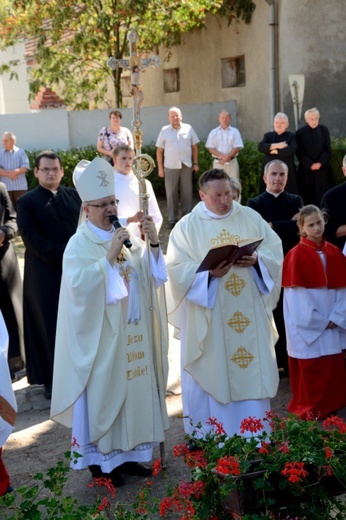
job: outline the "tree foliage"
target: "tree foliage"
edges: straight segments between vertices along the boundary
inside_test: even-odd
[[[60,96],[69,107],[76,109],[84,109],[93,108],[103,101],[107,101],[107,78],[111,78],[114,88],[117,105],[121,107],[121,93],[120,86],[121,68],[112,72],[107,65],[107,61],[110,56],[120,59],[128,54],[128,31],[134,29],[139,35],[138,48],[145,52],[156,50],[160,44],[167,48],[180,44],[183,33],[205,27],[207,13],[218,15],[226,18],[230,24],[235,18],[249,23],[256,4],[251,0],[86,0],[82,1],[70,0],[13,0],[8,8],[0,10],[0,40],[2,49],[22,38],[32,41],[32,56],[34,64],[30,72],[30,87],[33,97],[42,86],[58,87]]]

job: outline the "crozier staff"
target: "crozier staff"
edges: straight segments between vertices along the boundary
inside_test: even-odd
[[[143,247],[143,242],[123,228],[114,229],[109,218],[117,213],[117,201],[114,195],[114,176],[112,168],[105,160],[97,158],[90,163],[83,161],[77,165],[74,174],[74,182],[83,202],[83,208],[87,217],[68,244],[64,256],[57,331],[51,416],[54,420],[72,428],[72,434],[79,445],[77,449],[83,456],[72,467],[76,469],[88,467],[94,477],[109,477],[115,486],[124,485],[123,474],[149,476],[151,469],[139,463],[151,461],[153,445],[164,440],[164,430],[168,428],[168,418],[164,399],[167,377],[167,321],[163,288],[166,278],[165,264],[158,240],[155,224],[150,216],[142,217],[141,230],[149,239],[149,251]],[[152,285],[145,265],[149,254],[150,258]],[[131,248],[123,247],[126,239],[131,239]],[[153,311],[149,310],[147,304],[152,297]],[[150,327],[153,312],[155,328]]]

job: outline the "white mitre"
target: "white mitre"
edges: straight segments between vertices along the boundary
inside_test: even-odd
[[[76,166],[73,173],[73,182],[83,202],[101,199],[106,197],[115,195],[114,174],[112,166],[104,159],[97,157],[92,161],[82,160]]]

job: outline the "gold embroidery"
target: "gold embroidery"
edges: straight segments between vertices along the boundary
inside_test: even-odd
[[[235,353],[231,358],[233,362],[243,369],[247,368],[252,362],[254,358],[254,356],[243,347],[239,347]]]
[[[235,273],[232,273],[227,279],[224,285],[224,286],[226,290],[230,291],[233,296],[239,296],[244,288],[245,288],[246,284],[245,280]]]
[[[214,246],[219,246],[229,244],[236,244],[240,241],[240,236],[238,235],[232,235],[228,230],[224,228],[217,237],[216,237],[211,240],[211,244],[214,248]]]
[[[229,320],[227,324],[235,330],[235,332],[240,334],[244,332],[251,322],[250,321],[244,314],[237,310]]]

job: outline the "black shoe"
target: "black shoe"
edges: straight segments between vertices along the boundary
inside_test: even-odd
[[[125,482],[121,475],[119,474],[117,470],[119,468],[116,468],[109,473],[105,473],[102,471],[100,466],[96,465],[91,465],[90,464],[89,469],[91,472],[93,478],[98,478],[96,479],[102,478],[109,479],[111,480],[114,487],[119,487],[124,486]]]
[[[169,222],[169,226],[171,230],[175,227],[176,223],[177,222]]]
[[[14,488],[10,485],[9,485],[5,493],[5,495],[10,493],[14,492]]]
[[[152,472],[151,468],[149,468],[137,462],[126,462],[116,468],[116,470],[120,473],[136,476],[146,477],[151,476]]]
[[[44,391],[44,395],[47,400],[50,400],[52,395],[52,386],[51,384],[49,385],[44,385],[45,390]]]

